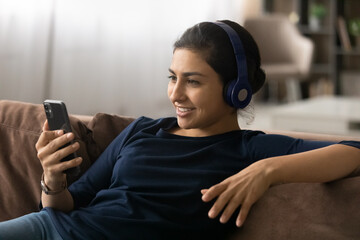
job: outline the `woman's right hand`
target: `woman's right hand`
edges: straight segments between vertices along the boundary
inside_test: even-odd
[[[80,143],[76,142],[64,148],[60,148],[74,139],[74,134],[70,133],[64,134],[63,130],[50,131],[46,120],[43,126],[43,131],[40,136],[35,146],[37,151],[37,155],[40,160],[44,173],[44,179],[45,183],[50,189],[55,191],[61,188],[66,180],[66,174],[63,174],[64,170],[80,165],[82,161],[81,157],[76,158],[69,161],[61,162],[61,158],[62,159],[72,153],[73,153],[79,149],[79,144]]]

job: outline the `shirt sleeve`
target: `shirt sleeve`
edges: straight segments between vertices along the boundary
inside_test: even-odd
[[[266,134],[257,130],[252,132],[248,132],[244,135],[248,140],[248,147],[249,153],[254,160],[258,160],[266,158],[285,155],[308,151],[324,147],[335,144],[341,144],[351,146],[360,149],[360,141],[344,141],[338,142],[322,141],[318,141],[299,139],[283,135],[271,134]]]
[[[266,134],[262,132],[255,131],[247,133],[248,142],[248,146],[247,146],[249,153],[254,160],[258,160],[271,157],[286,155],[291,154],[313,150],[319,148],[325,147],[336,143],[337,142],[319,141],[315,141],[299,139],[283,135],[271,134]]]
[[[354,147],[360,149],[360,141],[342,141],[338,143],[341,144]]]
[[[70,185],[68,189],[72,196],[74,200],[74,204],[75,208],[77,208],[88,205],[90,202],[101,189],[108,188],[110,184],[112,175],[113,167],[120,152],[123,147],[126,143],[128,139],[132,136],[135,129],[140,120],[140,119],[134,121],[126,128],[114,139],[100,156],[88,170],[81,176],[79,180]]]

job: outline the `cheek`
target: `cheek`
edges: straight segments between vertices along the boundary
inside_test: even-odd
[[[234,109],[229,105],[227,104],[223,95],[223,93],[222,89],[216,89],[218,90],[211,92],[214,94],[212,94],[208,97],[206,102],[204,104],[208,105],[209,109],[212,109],[212,111],[217,112],[228,112],[229,109]]]
[[[197,95],[193,95],[192,100],[199,108],[200,109],[202,109],[203,113],[212,113],[223,109],[225,104],[222,96],[223,95],[216,91],[203,91]]]
[[[222,88],[212,88],[207,90],[203,93],[206,97],[203,99],[207,101],[205,102],[216,104],[214,105],[218,105],[224,103],[223,93]]]

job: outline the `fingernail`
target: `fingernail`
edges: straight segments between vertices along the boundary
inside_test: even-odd
[[[63,131],[62,130],[58,130],[57,133],[58,135],[62,135],[63,133]]]
[[[208,215],[210,218],[214,218],[214,211],[212,210],[210,210],[208,214]]]
[[[67,139],[68,137],[69,139],[72,137],[72,133],[68,133],[67,135]]]
[[[242,225],[241,219],[240,221],[239,218],[236,222],[236,226],[239,227],[243,226]]]

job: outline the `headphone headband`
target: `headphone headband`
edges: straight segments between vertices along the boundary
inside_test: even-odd
[[[244,49],[241,41],[238,35],[235,30],[228,25],[222,22],[213,22],[222,28],[227,34],[231,42],[234,52],[237,65],[237,78],[229,82],[230,83],[226,86],[225,93],[225,99],[228,104],[236,108],[244,108],[251,102],[252,94],[251,87],[248,80],[247,67],[246,57]]]

